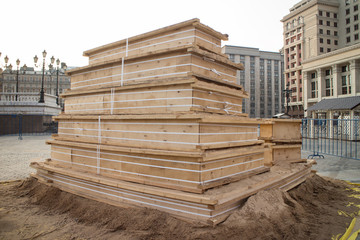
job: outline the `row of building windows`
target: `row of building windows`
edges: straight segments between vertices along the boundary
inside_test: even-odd
[[[359,33],[357,33],[353,35],[354,42],[355,41],[359,40]],[[346,42],[349,43],[351,42],[351,36],[347,36],[346,38]]]
[[[323,20],[319,20],[319,25],[325,25]],[[331,26],[331,22],[330,21],[326,21],[326,26]],[[337,27],[337,25],[338,27],[337,22],[333,22],[332,26],[335,27]]]
[[[327,44],[331,44],[332,43],[331,39],[327,39],[326,42]],[[333,41],[334,45],[338,45],[338,40],[335,40]],[[320,38],[319,41],[320,43],[324,43],[324,39],[322,38]]]
[[[319,16],[325,16],[329,18],[331,17],[331,14],[333,18],[337,19],[337,13],[324,12],[321,10],[319,10]]]
[[[319,30],[319,34],[324,34],[324,30],[320,28]],[[326,30],[326,35],[331,35],[331,30]],[[338,36],[338,32],[336,31],[334,31],[333,35],[336,36]]]
[[[357,12],[359,9],[357,4],[353,6],[353,12]],[[349,9],[348,7],[345,11],[346,15],[349,15],[351,11],[350,7]]]
[[[353,17],[354,21],[358,21],[359,19],[359,15],[354,15]],[[346,18],[345,22],[346,20],[346,24],[350,24],[351,22],[351,18]]]

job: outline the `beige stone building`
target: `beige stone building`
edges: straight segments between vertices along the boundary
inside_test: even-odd
[[[18,91],[19,95],[25,95],[30,94],[39,93],[41,88],[42,75],[42,71],[35,71],[34,68],[28,68],[24,72],[22,68],[20,68],[18,78]],[[9,69],[5,69],[0,75],[1,97],[0,101],[15,101],[16,95],[15,96],[17,83],[16,70],[9,71]],[[44,77],[44,93],[51,95],[56,95],[57,76],[55,72],[51,72],[46,69]],[[58,93],[60,94],[66,89],[70,88],[70,78],[63,73],[59,72],[58,83]]]
[[[309,115],[308,108],[325,98],[332,98],[358,96],[359,75],[358,72],[358,59],[356,55],[360,56],[360,49],[357,45],[360,43],[359,34],[359,12],[359,0],[303,0],[291,8],[289,14],[285,16],[282,20],[284,28],[284,47],[285,81],[289,86],[292,91],[289,104],[291,107],[290,115],[301,117]]]
[[[245,90],[249,93],[249,99],[243,99],[243,107],[242,111],[249,114],[250,117],[265,118],[270,118],[275,115],[284,111],[283,107],[284,103],[282,91],[284,89],[283,76],[283,55],[279,52],[260,51],[258,48],[224,45],[223,52],[228,55],[230,60],[237,63],[242,63],[244,66],[244,70],[237,73],[237,83],[243,86]]]

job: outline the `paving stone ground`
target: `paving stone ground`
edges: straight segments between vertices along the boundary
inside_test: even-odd
[[[47,158],[50,158],[50,145],[46,145],[45,142],[46,140],[51,138],[50,134],[43,136],[23,136],[23,140],[19,140],[17,136],[0,136],[0,181],[16,180],[20,179],[24,179],[28,177],[31,172],[35,172],[35,170],[29,167],[30,162],[37,161],[43,161]]]

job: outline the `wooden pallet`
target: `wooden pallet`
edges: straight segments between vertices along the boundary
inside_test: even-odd
[[[84,115],[61,115],[53,118],[58,122],[58,132],[57,139],[77,142],[91,143],[120,146],[154,149],[193,151],[197,149],[212,149],[242,146],[248,146],[264,142],[258,139],[258,120],[226,116],[215,116],[191,114],[180,114],[178,115],[106,115],[102,116]]]
[[[194,74],[226,83],[236,83],[236,76],[237,70],[242,69],[242,65],[234,63],[229,60],[225,57],[205,51],[194,45],[193,45],[153,52],[151,55],[147,54],[130,57],[124,59],[117,59],[109,61],[74,69],[66,72],[71,78],[71,90],[85,89],[93,89],[107,87],[123,86],[133,84],[146,83],[152,80],[167,79],[177,77],[187,77]]]
[[[92,144],[87,144],[75,142],[53,140],[48,142],[51,146],[51,159],[47,162],[51,165],[72,169],[77,171],[100,175],[123,180],[193,192],[202,192],[206,189],[218,186],[257,174],[268,171],[268,168],[264,167],[264,149],[262,145],[223,149],[224,150],[205,150],[189,155],[185,152],[167,151],[155,151],[147,149],[142,149],[126,148],[122,148],[104,145]]]
[[[155,51],[193,44],[195,44],[206,50],[219,54],[221,54],[221,40],[227,40],[227,35],[222,34],[201,23],[199,19],[191,19],[191,20],[183,22],[163,28],[115,42],[98,47],[84,52],[84,56],[89,57],[89,64],[94,64],[111,60],[143,54],[150,54]]]
[[[160,210],[188,220],[194,220],[215,225],[223,221],[236,209],[241,206],[244,199],[260,191],[275,188],[279,188],[286,191],[296,186],[305,180],[311,173],[311,166],[299,165],[290,169],[278,169],[229,184],[220,188],[211,189],[202,194],[190,193],[186,193],[181,191],[151,186],[119,180],[88,173],[86,174],[80,172],[35,162],[30,165],[38,171],[34,176],[41,182],[71,193],[116,206],[130,206],[146,207]]]
[[[103,88],[90,91],[69,91],[61,96],[65,99],[65,114],[149,114],[185,112],[204,112],[226,114],[242,116],[248,116],[242,112],[242,99],[249,96],[241,89],[229,86],[223,86],[198,79],[193,77],[187,79],[175,80],[164,82],[156,82],[149,84],[143,84],[112,88]]]

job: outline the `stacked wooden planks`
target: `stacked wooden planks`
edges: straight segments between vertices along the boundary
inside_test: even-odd
[[[283,163],[288,163],[301,162],[306,160],[301,159],[301,144],[302,140],[301,131],[301,120],[291,119],[277,119],[268,119],[260,125],[260,135],[259,139],[264,140],[265,144],[268,149],[265,153],[265,165],[270,166],[275,165],[279,165]]]
[[[89,65],[69,71],[71,78],[71,89],[61,96],[65,99],[65,111],[54,119],[59,122],[58,133],[48,142],[51,146],[51,158],[44,163],[32,163],[37,170],[35,178],[69,192],[115,205],[131,205],[150,207],[171,213],[184,218],[217,223],[240,205],[242,200],[260,190],[276,187],[287,189],[303,181],[310,172],[309,166],[301,165],[294,169],[283,170],[279,173],[264,166],[264,141],[258,139],[258,127],[262,120],[249,118],[242,111],[242,99],[249,96],[236,81],[236,73],[243,65],[231,62],[221,52],[221,40],[227,40],[227,36],[203,25],[197,18],[87,51],[83,54],[89,57]]]

